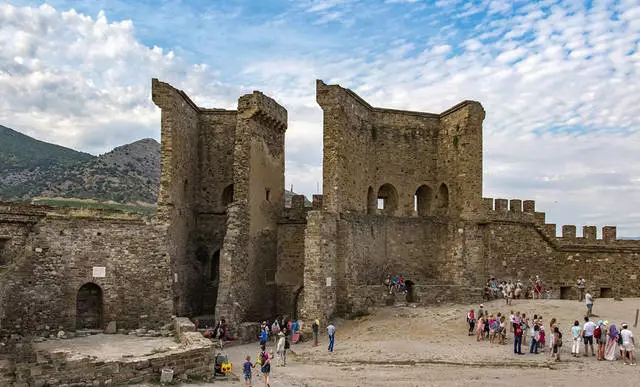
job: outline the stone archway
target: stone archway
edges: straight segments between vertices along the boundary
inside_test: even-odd
[[[101,287],[94,283],[86,283],[79,288],[76,299],[76,329],[102,329],[103,303],[103,293]]]
[[[224,207],[226,207],[232,203],[234,199],[234,188],[233,184],[231,184],[224,188],[222,195],[222,203]]]
[[[398,206],[398,194],[396,189],[392,184],[386,183],[379,188],[377,197],[378,203],[377,207],[379,212],[385,215],[394,215],[396,210]]]

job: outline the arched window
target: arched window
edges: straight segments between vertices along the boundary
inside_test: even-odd
[[[377,204],[378,212],[387,215],[394,215],[398,205],[398,195],[396,190],[394,186],[388,183],[386,183],[379,188],[377,198]]]
[[[367,214],[376,214],[377,204],[376,202],[377,200],[373,187],[370,186],[368,189],[367,196]]]
[[[447,185],[444,183],[442,183],[439,188],[438,191],[437,200],[437,204],[438,210],[442,213],[446,213],[449,207],[449,191]]]
[[[234,189],[233,184],[229,184],[223,191],[222,196],[222,202],[224,207],[226,207],[233,202],[234,198]]]
[[[414,209],[418,216],[426,216],[431,215],[431,205],[433,193],[432,189],[426,185],[421,185],[417,190],[414,197]]]

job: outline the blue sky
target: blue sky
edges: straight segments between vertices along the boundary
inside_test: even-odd
[[[159,112],[150,100],[150,77],[157,77],[185,90],[200,106],[233,108],[239,95],[257,89],[275,98],[289,110],[286,183],[306,194],[314,193],[321,179],[322,145],[321,111],[315,102],[315,78],[349,87],[376,106],[438,112],[464,99],[481,100],[487,112],[484,129],[484,196],[536,199],[540,209],[549,211],[548,219],[559,224],[618,224],[620,235],[640,235],[640,163],[637,155],[640,144],[640,3],[636,0],[582,1],[411,0],[135,1],[0,1],[0,94],[12,97],[0,99],[0,123],[36,137],[93,153],[102,153],[118,145],[145,137],[159,138]]]

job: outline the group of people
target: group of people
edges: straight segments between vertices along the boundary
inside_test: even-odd
[[[390,295],[395,291],[397,293],[407,293],[408,289],[406,284],[405,279],[402,275],[398,275],[392,276],[389,274],[387,274],[383,282],[383,283],[387,290]]]
[[[252,369],[258,365],[264,381],[264,386],[269,387],[269,379],[271,368],[271,362],[274,357],[274,353],[267,348],[273,337],[278,366],[286,366],[287,352],[289,350],[294,337],[301,337],[302,322],[300,320],[294,321],[288,321],[286,317],[278,317],[270,326],[269,321],[263,321],[259,335],[260,347],[255,363],[251,363],[251,356],[247,355],[243,367],[243,374],[245,382],[245,386],[252,386]],[[328,323],[327,330],[329,340],[328,351],[333,353],[335,338],[335,327],[332,323]],[[312,324],[313,340],[313,346],[318,346],[318,342],[320,322],[317,318]]]
[[[626,323],[622,323],[619,328],[614,324],[610,325],[608,321],[599,320],[597,324],[590,320],[588,316],[584,316],[585,323],[581,326],[577,319],[571,329],[573,341],[571,354],[575,357],[580,356],[580,344],[584,341],[584,357],[588,357],[590,348],[592,357],[597,357],[598,361],[605,360],[614,361],[619,358],[626,364],[635,365],[635,340],[632,332]],[[597,350],[597,354],[594,350],[594,340]]]
[[[563,342],[563,335],[556,319],[552,317],[546,328],[542,316],[535,314],[531,319],[524,313],[511,311],[508,317],[499,312],[495,315],[486,311],[482,303],[477,311],[471,310],[467,314],[468,336],[476,336],[476,341],[480,342],[488,340],[491,344],[505,344],[508,333],[513,335],[513,348],[514,354],[523,355],[522,346],[528,346],[530,355],[548,351],[550,357],[559,362],[561,349]],[[572,356],[580,356],[580,343],[583,342],[585,347],[584,356],[588,357],[591,349],[591,356],[596,356],[594,349],[594,340],[597,347],[597,360],[611,360],[622,359],[626,364],[635,365],[635,343],[633,334],[626,323],[621,324],[621,330],[615,325],[609,325],[608,321],[598,320],[597,324],[590,320],[592,301],[587,306],[587,314],[582,325],[576,320],[570,330],[572,339]],[[588,291],[585,297],[588,303],[590,298]]]
[[[544,288],[540,277],[536,275],[535,279],[529,279],[529,283],[526,285],[519,279],[515,282],[511,280],[504,280],[500,281],[495,279],[494,277],[487,279],[484,289],[484,297],[488,300],[504,298],[506,304],[511,304],[511,300],[516,299],[538,299],[545,298],[550,299],[554,288]]]

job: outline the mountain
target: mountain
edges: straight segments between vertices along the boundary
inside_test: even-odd
[[[116,148],[110,152],[99,156],[95,156],[37,140],[0,125],[0,200],[26,200],[35,197],[57,197],[106,200],[130,203],[156,203],[160,173],[160,144],[152,139],[146,139]]]
[[[144,204],[155,204],[158,192],[160,176],[160,144],[152,139],[145,139],[118,147],[109,152],[99,156],[95,156],[37,140],[6,127],[0,125],[0,200],[30,200],[34,198],[59,198],[92,199],[121,203]],[[285,205],[290,206],[291,198],[295,193],[285,190]],[[40,202],[54,204],[55,201],[37,200]],[[311,202],[305,198],[305,206],[311,206]]]

